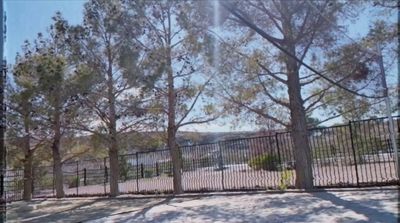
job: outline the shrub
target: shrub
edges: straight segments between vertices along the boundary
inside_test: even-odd
[[[151,169],[145,169],[144,172],[144,178],[149,178],[153,177],[154,171]]]
[[[250,160],[249,161],[249,166],[255,170],[261,170],[261,169],[265,170],[274,171],[278,170],[279,162],[279,160],[277,156],[270,154],[262,154],[260,155],[255,157]]]
[[[168,160],[169,161],[160,162],[158,163],[159,169],[160,174],[168,174],[166,175],[172,174],[172,161]]]
[[[49,175],[43,175],[45,176],[41,176],[38,180],[39,184],[38,182],[40,188],[42,189],[46,189],[53,188],[53,177]]]
[[[119,177],[121,182],[124,182],[128,180],[132,167],[128,162],[126,156],[121,156],[119,160]]]
[[[79,185],[79,181],[80,181],[79,177],[75,176],[73,176],[65,181],[69,182],[68,183],[68,187],[70,188],[74,188],[78,186]]]
[[[278,189],[281,190],[286,190],[290,184],[290,181],[293,176],[293,173],[289,170],[285,170],[281,173],[281,177],[280,182],[278,186]]]

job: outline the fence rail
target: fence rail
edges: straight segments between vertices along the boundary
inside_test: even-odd
[[[184,146],[180,147],[182,159],[182,183],[184,192],[221,191],[294,188],[295,182],[295,166],[294,147],[290,132],[280,132],[273,135],[230,140],[200,145]],[[350,122],[346,125],[309,129],[308,133],[312,156],[312,163],[313,177],[315,187],[352,187],[400,184],[396,172],[394,152],[390,141],[387,117]],[[173,193],[172,163],[169,150],[158,150],[149,152],[138,152],[134,154],[123,155],[119,157],[120,176],[119,189],[121,193]],[[109,191],[109,158],[101,160],[89,160],[64,164],[63,168],[64,180],[64,190],[67,196],[78,196],[107,195]],[[51,197],[55,195],[53,171],[52,167],[41,167],[34,170],[33,191],[33,197]],[[5,185],[6,197],[9,201],[22,199],[23,183],[23,170],[9,170],[6,176]],[[399,147],[400,118],[395,117],[395,133]]]

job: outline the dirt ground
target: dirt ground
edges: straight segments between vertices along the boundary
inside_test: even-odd
[[[7,222],[31,222],[35,223],[54,222],[202,222],[331,222],[399,222],[399,187],[383,187],[376,188],[328,190],[316,192],[307,192],[292,191],[281,193],[264,191],[254,192],[231,193],[186,194],[176,197],[165,196],[157,197],[126,195],[114,199],[100,198],[80,198],[36,200],[29,202],[14,202],[8,205]]]

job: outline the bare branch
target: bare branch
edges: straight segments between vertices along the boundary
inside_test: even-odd
[[[268,68],[258,61],[257,62],[257,63],[263,70],[267,72],[266,74],[272,77],[282,83],[287,85],[287,81],[275,75],[278,74],[286,74],[282,72],[275,72],[275,73],[270,71]]]
[[[179,128],[180,127],[187,125],[196,124],[201,124],[208,123],[208,122],[216,120],[219,116],[213,116],[215,117],[206,118],[208,119],[198,120],[193,120],[183,123],[179,124]]]
[[[190,107],[182,117],[177,123],[177,126],[182,126],[182,122],[188,115],[193,109],[195,105],[196,104],[198,99],[202,93],[205,88],[206,85],[211,81],[212,77],[210,77],[201,87],[201,88],[198,92]]]
[[[288,127],[290,126],[286,123],[282,121],[277,118],[265,113],[260,109],[257,109],[250,106],[240,101],[235,99],[233,95],[231,95],[224,87],[223,89],[229,97],[222,96],[224,99],[229,101],[240,106],[245,108],[250,111],[255,113],[260,116],[266,119],[272,120],[273,121],[286,127]]]
[[[274,102],[285,107],[289,108],[289,103],[282,101],[272,96],[268,91],[266,87],[261,79],[259,75],[257,75],[258,79],[264,90],[264,93]]]
[[[300,85],[303,86],[310,84],[316,81],[321,79],[322,78],[318,76],[308,81],[302,82],[301,81]]]

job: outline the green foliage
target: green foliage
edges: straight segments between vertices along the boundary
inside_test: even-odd
[[[13,178],[15,179],[10,182],[9,183],[8,188],[12,188],[16,191],[24,190],[23,189],[24,185],[24,181],[23,178]]]
[[[250,160],[249,159],[248,165],[255,170],[260,170],[277,171],[279,168],[279,160],[277,156],[270,154],[263,154],[255,157]]]
[[[173,176],[172,175],[172,163],[170,160],[168,161],[158,163],[160,174],[164,173],[165,174]]]
[[[49,175],[43,175],[42,177],[36,178],[35,179],[35,180],[39,180],[39,184],[42,189],[48,189],[53,188],[53,176]]]
[[[290,182],[293,176],[293,174],[291,170],[285,170],[281,172],[281,177],[280,182],[278,186],[279,190],[286,190],[290,184]]]
[[[132,167],[127,161],[126,156],[120,156],[119,163],[119,177],[122,182],[126,181],[130,178],[129,177]]]
[[[153,168],[146,168],[144,171],[144,178],[150,178],[154,176],[154,172]]]
[[[66,177],[66,180],[65,180],[68,185],[69,188],[73,188],[78,187],[80,180],[79,176],[70,176]]]

